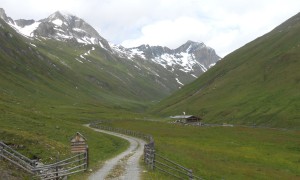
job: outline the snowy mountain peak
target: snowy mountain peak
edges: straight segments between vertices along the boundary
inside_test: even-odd
[[[107,41],[102,37],[99,34],[92,26],[87,23],[82,19],[77,17],[74,15],[68,13],[64,13],[57,11],[49,16],[49,17],[40,21],[41,23],[34,32],[34,36],[40,36],[44,37],[51,38],[62,41],[76,41],[83,44],[96,44],[109,51],[112,51]]]
[[[192,53],[198,50],[199,49],[203,48],[207,48],[205,44],[201,42],[195,42],[190,40],[188,41],[184,44],[177,48],[175,51],[179,53],[182,52]]]
[[[55,12],[48,17],[48,19],[58,19],[56,18],[61,19],[68,19],[68,17],[75,16],[69,13],[58,11],[57,11]]]
[[[131,48],[125,48],[121,46],[111,45],[115,53],[124,58],[128,58],[132,60],[136,60],[141,59],[147,61],[153,62],[161,66],[165,69],[173,72],[178,70],[184,73],[189,74],[194,78],[205,72],[215,64],[220,58],[211,47],[207,47],[204,43],[200,42],[188,41],[186,43],[175,49],[171,49],[167,47],[157,46],[142,45],[137,47]]]
[[[99,34],[92,26],[87,23],[82,19],[68,13],[64,13],[57,11],[49,16],[48,18],[37,21],[20,19],[15,21],[6,15],[4,9],[0,8],[0,17],[6,21],[7,23],[15,29],[21,34],[26,37],[41,37],[53,39],[60,41],[73,42],[77,42],[83,44],[91,44],[98,45],[107,50],[111,52],[112,51],[107,41],[102,37]]]
[[[76,16],[66,12],[56,11],[56,12],[50,15],[47,19],[43,20],[40,21],[44,21],[51,22],[58,26],[62,26],[63,24],[67,26],[71,24],[74,20],[76,21],[80,21],[81,23],[85,23],[84,20],[81,19],[77,17]]]
[[[61,12],[60,11],[56,11],[56,12],[50,15],[47,19],[51,20],[60,19],[64,19],[64,18]]]

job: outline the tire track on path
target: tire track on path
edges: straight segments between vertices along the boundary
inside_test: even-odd
[[[129,148],[120,154],[111,159],[107,160],[101,168],[91,175],[88,179],[91,180],[105,180],[103,179],[110,180],[140,180],[140,175],[142,171],[141,166],[140,168],[139,162],[140,158],[143,154],[144,149],[143,148],[146,143],[145,141],[137,138],[117,133],[98,129],[92,128],[88,126],[90,125],[85,125],[85,126],[90,128],[98,132],[99,132],[119,137],[129,141],[130,145]],[[115,172],[119,170],[115,168],[120,168],[119,172]]]

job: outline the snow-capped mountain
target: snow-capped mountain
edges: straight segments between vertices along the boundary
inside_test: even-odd
[[[4,10],[0,8],[0,16],[12,27],[23,36],[33,39],[52,39],[69,43],[76,43],[84,45],[96,45],[105,50],[105,51],[118,59],[124,59],[134,66],[138,71],[145,72],[152,74],[161,80],[156,80],[163,84],[167,81],[175,83],[177,88],[182,86],[185,84],[190,82],[206,71],[216,63],[220,58],[212,48],[208,47],[203,43],[189,41],[174,50],[167,47],[157,46],[142,45],[138,47],[131,48],[127,48],[110,43],[102,37],[99,34],[94,28],[82,19],[67,13],[62,13],[58,11],[54,13],[47,18],[38,21],[32,20],[26,20],[22,19],[18,20],[14,20],[7,16]],[[82,54],[79,58],[74,58],[77,62],[84,62],[79,59],[86,59]],[[87,57],[91,53],[85,53]]]
[[[111,50],[107,41],[102,37],[99,34],[95,29],[83,20],[73,15],[57,11],[53,14],[48,17],[48,18],[37,21],[31,20],[26,20],[22,19],[14,21],[10,18],[10,22],[3,18],[7,22],[20,32],[23,35],[29,37],[40,37],[56,39],[56,40],[73,41],[84,44],[94,44],[99,45],[103,48],[106,48],[107,50]],[[4,10],[3,12],[3,17],[6,17]]]
[[[145,60],[150,60],[160,65],[168,70],[174,71],[174,69],[180,70],[186,73],[192,73],[197,76],[202,73],[205,72],[217,62],[220,58],[215,52],[213,48],[207,47],[204,43],[194,42],[189,40],[186,43],[175,49],[169,49],[168,47],[156,46],[142,45],[138,47],[132,48],[127,49],[121,46],[112,46],[115,52],[117,52],[120,56],[125,57],[129,57],[127,58],[131,59],[135,57],[138,57]]]
[[[161,77],[171,77],[163,73],[167,72],[172,75],[174,82],[180,87],[190,82],[205,72],[210,68],[215,65],[216,62],[220,60],[220,58],[211,47],[207,47],[204,43],[200,43],[191,41],[187,41],[186,43],[175,49],[171,49],[167,47],[157,46],[142,45],[138,47],[130,48],[125,48],[119,45],[110,44],[111,48],[112,46],[113,53],[120,57],[125,58],[137,63],[136,67],[146,67],[145,63],[149,63],[150,62],[157,65],[150,71],[155,75]]]

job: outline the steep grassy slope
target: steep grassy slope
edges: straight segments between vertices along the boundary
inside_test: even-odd
[[[142,100],[146,101],[159,99],[164,96],[166,96],[168,92],[162,89],[159,85],[154,83],[150,76],[144,76],[138,72],[131,61],[114,56],[109,52],[96,45],[82,45],[75,43],[67,43],[48,39],[34,42],[43,53],[44,54],[69,70],[69,74],[76,75],[77,81],[75,80],[77,86],[90,84],[95,91],[100,92],[123,99],[125,98],[139,101]],[[110,102],[111,97],[106,99]],[[72,78],[67,77],[73,80]]]
[[[162,90],[158,84],[152,83],[151,76],[138,74],[128,62],[122,64],[122,59],[117,59],[99,47],[95,46],[83,46],[76,43],[67,43],[46,39],[36,40],[30,40],[22,37],[13,30],[1,19],[0,74],[1,91],[0,92],[4,94],[3,99],[9,101],[10,96],[18,99],[22,99],[28,107],[33,107],[35,103],[41,105],[46,105],[50,107],[62,104],[77,106],[84,104],[91,104],[99,107],[99,111],[111,112],[112,111],[140,111],[144,109],[149,101],[160,99],[168,93],[166,90]]]
[[[269,33],[249,43],[227,56],[214,67],[204,74],[194,82],[186,86],[150,110],[165,116],[168,115],[180,114],[184,111],[190,114],[199,115],[204,118],[205,122],[221,122],[253,125],[251,124],[270,126],[300,128],[300,117],[299,113],[300,109],[300,42],[300,13],[273,30]]]

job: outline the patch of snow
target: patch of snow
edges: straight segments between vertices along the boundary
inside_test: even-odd
[[[93,37],[91,37],[90,40],[91,44],[97,44],[97,39]],[[100,42],[100,41],[99,40],[99,42]]]
[[[189,70],[185,69],[178,69],[181,71],[186,73],[191,72]]]
[[[191,45],[187,48],[186,53],[189,53],[190,49],[191,49],[192,45]]]
[[[130,50],[131,54],[132,57],[136,55],[142,57],[140,58],[146,59],[142,51],[139,51],[139,50],[135,48],[136,49],[132,49]]]
[[[178,84],[182,85],[183,87],[184,84],[180,82],[178,78],[175,78]]]
[[[87,43],[85,44],[91,44],[90,38],[85,36],[86,37],[84,37],[81,39]]]
[[[30,43],[31,46],[36,47],[38,47],[34,44]]]
[[[166,64],[169,62],[164,59],[157,57],[154,58],[156,59],[152,59],[153,61],[162,66],[163,66],[166,70],[167,66]]]
[[[134,55],[129,49],[127,49],[120,45],[116,45],[110,42],[108,42],[110,47],[112,48],[113,53],[117,55],[122,58],[125,58],[132,61],[134,59],[131,59],[135,56]]]
[[[63,21],[59,19],[56,19],[52,21],[52,23],[58,26],[62,26],[63,22]]]
[[[85,59],[87,59],[82,55],[80,55],[80,58]]]
[[[78,43],[87,44],[86,42],[81,39],[77,38],[76,39]]]
[[[101,42],[99,40],[99,46],[100,44],[101,48],[105,49],[105,48]]]
[[[89,51],[83,55],[88,55],[92,53],[90,52],[95,50],[95,48],[93,46],[91,50],[87,50]]]
[[[64,33],[66,32],[62,30],[62,29],[54,27],[54,29],[63,33]]]
[[[213,67],[213,65],[214,67],[216,63],[213,63],[209,65],[209,68]]]
[[[166,69],[168,69],[168,67],[172,67],[172,71],[174,71],[174,66],[180,66],[182,67],[180,70],[186,73],[193,71],[193,66],[198,63],[193,55],[186,52],[182,52],[179,54],[168,54],[166,53],[152,59],[152,61],[162,66]],[[189,51],[190,46],[187,51]]]
[[[33,24],[23,27],[23,28],[19,26],[9,23],[10,27],[11,26],[15,29],[21,34],[24,36],[31,37],[33,37],[33,31],[36,30],[40,23],[41,22],[34,22]]]
[[[207,67],[206,69],[205,66],[199,63],[199,65],[202,71],[205,72],[207,71]]]
[[[70,39],[74,37],[72,36],[70,36],[59,33],[57,33],[58,36],[65,39]]]
[[[83,61],[82,61],[77,58],[74,59],[81,63],[83,63]]]
[[[87,32],[83,30],[78,28],[73,28],[74,31],[81,32]]]
[[[196,78],[199,78],[193,74],[190,75]]]

